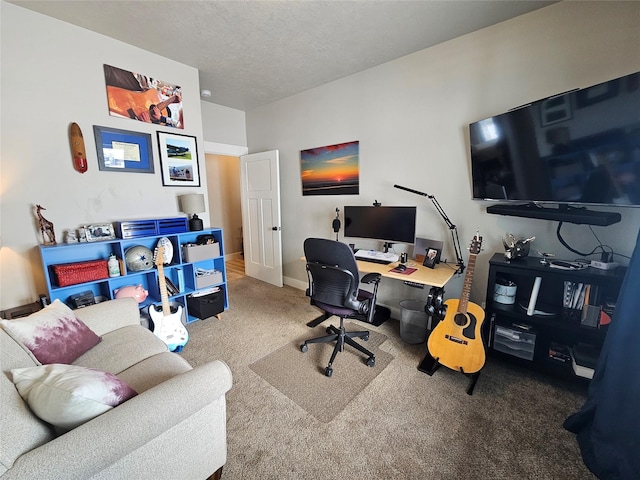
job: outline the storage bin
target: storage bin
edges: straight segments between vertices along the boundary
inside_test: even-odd
[[[197,297],[191,295],[187,297],[187,303],[189,314],[201,319],[205,319],[219,314],[224,311],[224,293],[223,289],[218,290],[220,291]]]
[[[199,269],[196,272],[196,289],[202,289],[211,286],[217,285],[223,282],[223,275],[221,271],[215,270],[205,270],[206,274],[198,275]]]
[[[185,263],[186,262],[192,263],[219,257],[220,255],[220,250],[219,243],[212,243],[214,244],[200,245],[182,245],[182,252]]]
[[[426,302],[414,300],[402,300],[400,303],[401,310],[400,331],[400,336],[406,343],[413,344],[420,344],[426,341],[428,326],[428,316],[425,311]]]
[[[512,328],[496,325],[494,333],[494,343],[493,348],[498,351],[528,360],[533,360],[534,356],[536,336],[535,332],[530,330],[526,331],[516,328]]]
[[[116,234],[119,238],[126,239],[157,235],[163,235],[186,232],[188,231],[188,219],[185,217],[174,217],[170,218],[124,221],[115,223]]]
[[[63,287],[92,281],[104,279],[109,277],[108,270],[107,260],[91,260],[91,261],[54,265],[53,270],[57,279],[59,287]]]

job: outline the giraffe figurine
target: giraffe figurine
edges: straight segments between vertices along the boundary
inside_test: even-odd
[[[44,245],[56,245],[57,243],[55,237],[54,224],[41,215],[41,210],[45,210],[47,209],[39,205],[36,205],[37,209],[37,215]]]

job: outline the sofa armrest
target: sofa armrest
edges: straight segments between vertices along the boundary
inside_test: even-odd
[[[133,298],[127,297],[103,302],[76,310],[74,310],[74,314],[99,336],[126,326],[140,324],[140,314],[137,303]]]
[[[160,436],[168,430],[184,421],[212,403],[219,401],[232,386],[232,374],[225,362],[216,360],[192,369],[148,390],[100,416],[21,456],[7,473],[9,478],[90,478]],[[140,463],[154,462],[154,458],[140,458]],[[192,431],[197,435],[197,424]],[[180,437],[171,440],[180,443]],[[225,402],[221,401],[221,408],[225,408]]]

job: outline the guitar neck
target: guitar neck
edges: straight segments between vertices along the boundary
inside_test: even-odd
[[[467,311],[471,288],[475,266],[476,262],[477,254],[470,254],[469,261],[464,281],[461,295],[458,306],[458,312],[462,313],[466,313]]]
[[[163,315],[168,317],[171,313],[171,311],[168,296],[166,282],[163,267],[163,265],[160,261],[157,265],[159,286],[160,293],[162,305]]]

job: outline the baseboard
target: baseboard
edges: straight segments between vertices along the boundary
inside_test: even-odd
[[[298,280],[294,278],[288,277],[283,277],[283,281],[284,285],[290,286],[297,289],[304,291],[308,288],[308,283],[303,281]]]

